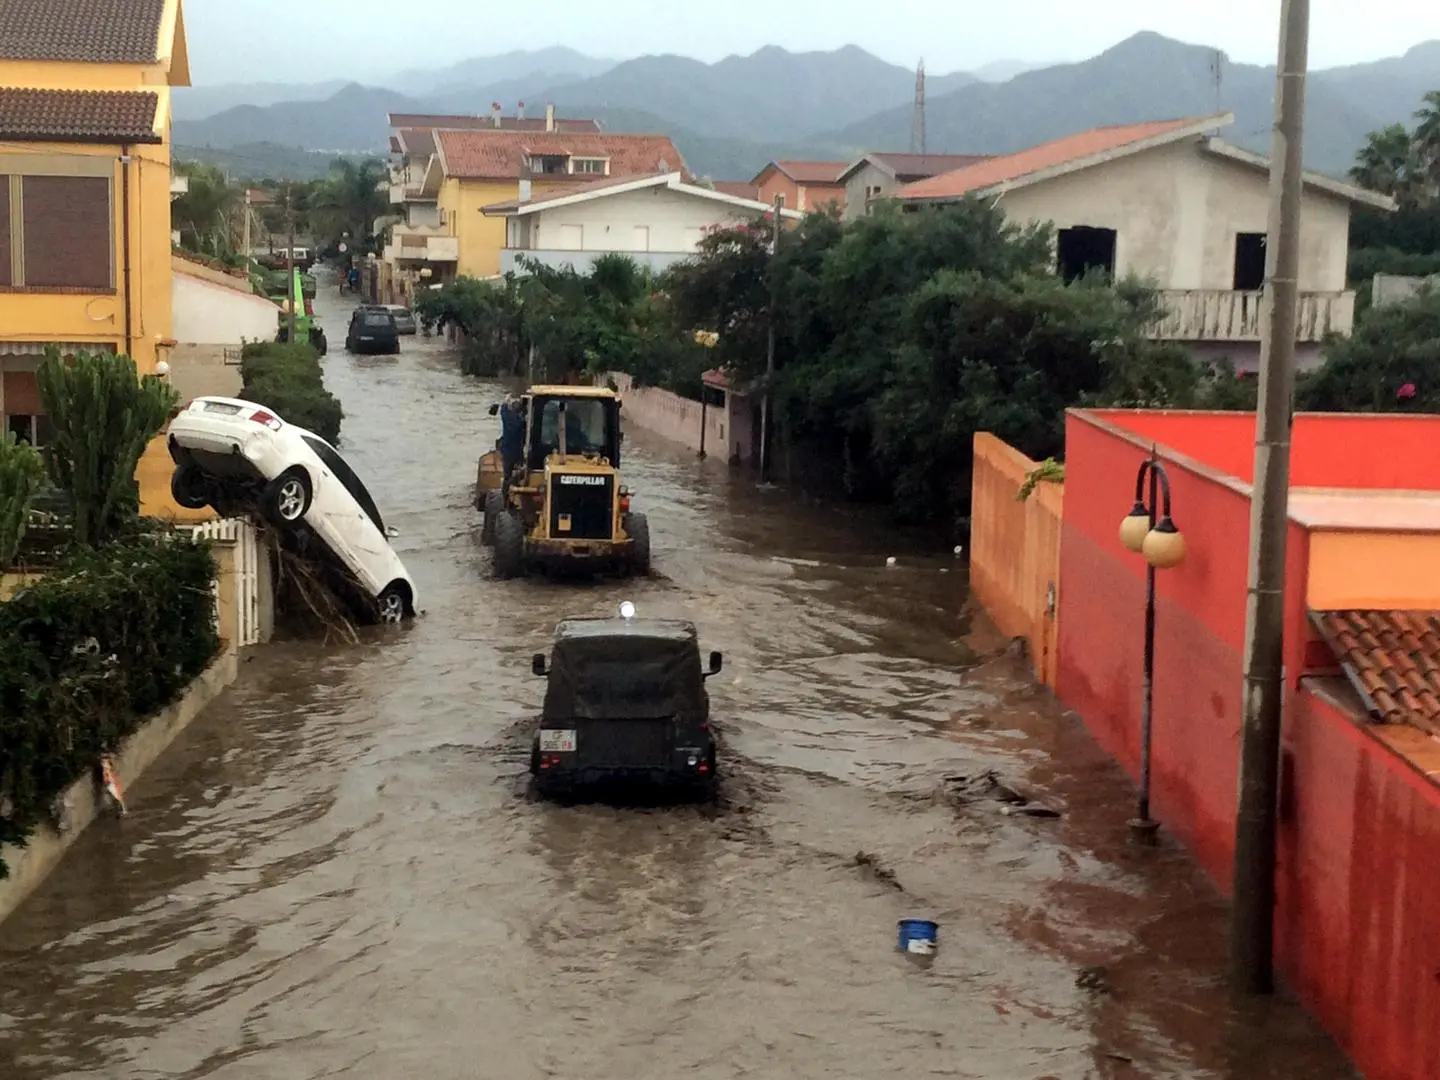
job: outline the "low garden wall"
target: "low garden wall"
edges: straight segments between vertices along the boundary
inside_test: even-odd
[[[989,433],[978,433],[973,440],[972,525],[970,540],[970,592],[1007,638],[1024,637],[1035,676],[1053,689],[1056,681],[1060,554],[1063,484],[1041,481],[1023,502],[1016,497],[1037,463]]]

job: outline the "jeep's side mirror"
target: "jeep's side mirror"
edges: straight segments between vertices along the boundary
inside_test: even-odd
[[[544,653],[535,653],[532,658],[532,671],[535,676],[543,676],[547,675],[547,660]]]
[[[712,651],[709,655],[709,668],[705,675],[706,678],[719,673],[723,665],[723,657],[721,652],[717,651]]]
[[[499,410],[499,403],[492,403],[488,409],[488,415],[494,416],[498,414]]]

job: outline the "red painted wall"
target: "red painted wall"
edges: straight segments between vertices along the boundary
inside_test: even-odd
[[[1295,779],[1281,836],[1277,938],[1278,962],[1297,991],[1369,1080],[1429,1080],[1440,1076],[1440,802],[1440,792],[1321,696],[1304,687],[1295,695],[1287,729],[1287,754]]]
[[[1303,605],[1308,536],[1292,525],[1287,558],[1286,656],[1287,660],[1286,785],[1279,851],[1276,949],[1280,969],[1369,1080],[1437,1080],[1440,1068],[1440,790],[1301,679],[1310,633]],[[1165,463],[1173,486],[1175,520],[1188,539],[1188,560],[1175,570],[1158,572],[1152,811],[1166,830],[1186,845],[1225,894],[1230,891],[1238,764],[1250,501],[1215,477],[1174,461]],[[1072,413],[1067,419],[1066,479],[1061,553],[1057,693],[1133,776],[1138,775],[1145,563],[1118,543],[1118,524],[1133,499],[1135,473],[1150,447]],[[1212,433],[1192,414],[1123,420],[1158,441],[1163,430],[1191,454],[1215,461],[1250,418],[1219,418]],[[1389,470],[1380,483],[1349,464],[1339,477],[1310,480],[1325,485],[1364,479],[1368,486],[1440,486],[1440,470],[1425,477],[1423,436],[1440,433],[1434,422],[1403,419],[1398,424],[1414,455],[1375,467]],[[1326,440],[1354,448],[1375,429],[1321,418],[1303,446],[1310,471],[1341,456]]]
[[[1291,468],[1291,486],[1375,489],[1440,490],[1440,416],[1398,414],[1298,414],[1294,423]],[[1254,413],[1104,410],[1094,415],[1249,484],[1253,477],[1255,418]]]
[[[1172,487],[1174,520],[1187,538],[1187,559],[1179,568],[1158,572],[1152,739],[1152,814],[1193,851],[1209,875],[1228,893],[1232,873],[1248,566],[1249,499],[1218,482],[1172,461],[1165,463]],[[1057,694],[1079,712],[1096,738],[1134,777],[1139,773],[1146,562],[1120,545],[1117,527],[1133,501],[1135,474],[1149,450],[1072,414],[1067,420],[1064,525],[1061,549]],[[1303,587],[1291,588],[1286,628],[1287,672],[1299,679],[1307,637]],[[1304,583],[1308,549],[1305,531],[1292,526],[1288,555],[1290,583]]]

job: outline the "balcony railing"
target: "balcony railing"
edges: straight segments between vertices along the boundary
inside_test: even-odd
[[[384,251],[384,259],[389,262],[403,261],[456,262],[459,256],[458,238],[453,236],[428,236],[396,232]]]
[[[1160,294],[1167,314],[1151,329],[1151,336],[1159,340],[1235,342],[1259,342],[1262,328],[1262,292],[1230,290],[1165,290]],[[1321,342],[1328,333],[1350,334],[1354,319],[1354,292],[1301,293],[1297,315],[1296,342]]]

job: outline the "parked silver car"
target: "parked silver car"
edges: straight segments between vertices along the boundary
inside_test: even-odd
[[[386,312],[394,317],[398,333],[402,335],[415,335],[418,331],[418,326],[412,311],[404,306],[400,305],[366,304],[366,309]]]

